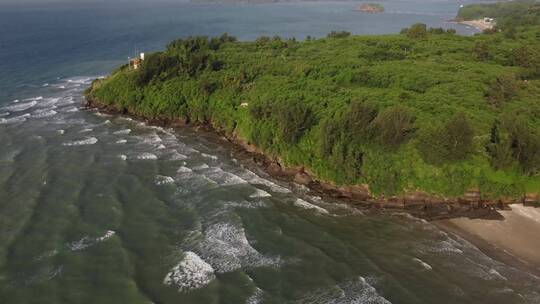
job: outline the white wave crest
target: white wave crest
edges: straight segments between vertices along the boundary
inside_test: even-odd
[[[191,173],[192,171],[191,169],[184,166],[181,166],[177,171],[177,173]]]
[[[325,209],[321,207],[317,206],[299,198],[294,202],[295,207],[296,206],[304,209],[313,210],[317,212],[317,213],[328,214],[330,213]]]
[[[86,133],[91,132],[94,130],[90,128],[85,128],[87,129],[82,129],[82,130],[78,132],[80,133]]]
[[[15,112],[27,110],[33,107],[37,104],[37,100],[33,100],[25,103],[18,103],[14,105],[8,106],[4,108],[5,110]]]
[[[127,160],[127,156],[122,154],[122,155],[117,156],[122,160]]]
[[[170,157],[171,160],[184,160],[188,158],[187,156],[182,154],[175,150],[175,152],[174,150]]]
[[[10,112],[6,112],[4,113],[0,113],[0,117],[3,117],[11,115],[10,114]]]
[[[202,165],[194,166],[192,169],[196,171],[207,169],[210,167],[206,164],[200,164]]]
[[[421,265],[424,269],[428,270],[432,270],[432,266],[426,263],[420,259],[418,258],[413,258],[413,262],[414,261]]]
[[[390,304],[392,303],[378,293],[376,289],[367,282],[362,276],[357,279],[340,284],[331,289],[316,290],[296,303],[303,304],[355,304],[359,303],[366,304]]]
[[[156,160],[159,158],[154,154],[146,152],[143,153],[141,153],[135,158],[142,160]]]
[[[114,143],[119,144],[123,144],[127,143],[127,140],[125,139],[122,139],[118,140]]]
[[[121,130],[113,132],[113,134],[118,135],[125,135],[130,134],[132,130],[130,129],[124,129],[122,130]]]
[[[248,183],[256,185],[263,185],[269,187],[272,191],[280,193],[291,193],[291,190],[281,186],[271,181],[266,179],[259,176],[253,172],[248,170],[242,174],[242,178],[243,178],[248,181]]]
[[[188,251],[180,263],[171,269],[169,273],[165,277],[163,281],[165,285],[177,287],[179,291],[183,291],[183,292],[203,287],[209,284],[215,278],[214,269],[196,254],[194,252]]]
[[[270,196],[272,195],[265,191],[260,189],[256,189],[254,193],[249,196],[251,198],[255,198],[272,197]]]
[[[28,119],[27,118],[31,116],[30,114],[26,114],[15,117],[6,119],[5,118],[1,118],[0,120],[0,124],[11,124],[24,122]]]
[[[201,156],[215,160],[219,159],[218,158],[217,156],[204,153],[201,153]]]
[[[247,184],[247,181],[236,175],[229,172],[224,171],[220,168],[211,168],[213,169],[207,171],[205,174],[206,177],[220,185],[227,186],[242,184]]]
[[[60,129],[56,131],[57,133],[57,134],[61,135],[65,134],[65,130],[61,129]]]
[[[33,112],[32,113],[32,117],[37,118],[43,118],[53,116],[57,114],[57,112],[51,109],[43,109],[41,110],[37,110]]]
[[[221,273],[231,272],[240,268],[245,267],[278,266],[281,264],[281,258],[277,257],[268,257],[263,255],[251,246],[242,227],[237,227],[229,223],[219,223],[209,226],[204,232],[205,239],[197,245],[199,253],[207,262],[213,266],[216,272]]]
[[[79,240],[67,244],[66,246],[69,250],[74,251],[80,251],[85,249],[100,242],[102,242],[110,238],[115,235],[115,231],[109,230],[102,236],[93,238],[86,236]]]
[[[154,179],[154,183],[157,185],[161,185],[170,184],[174,183],[174,179],[173,178],[169,176],[157,175]]]
[[[72,141],[63,143],[64,146],[75,146],[88,145],[92,145],[98,142],[98,139],[94,137],[90,137],[83,140]]]

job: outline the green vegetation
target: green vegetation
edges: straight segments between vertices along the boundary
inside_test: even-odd
[[[468,5],[460,9],[457,16],[458,19],[469,20],[479,19],[487,17],[496,19],[497,27],[502,28],[512,28],[520,26],[528,26],[540,24],[540,3],[536,0],[521,0],[515,1],[501,2],[489,4],[478,4]]]
[[[519,197],[525,192],[538,192],[540,188],[540,38],[540,28],[537,24],[515,27],[513,38],[500,31],[467,37],[417,24],[397,35],[371,36],[352,36],[346,32],[334,32],[322,39],[311,39],[301,42],[291,39],[261,37],[253,42],[239,42],[227,35],[216,38],[194,37],[173,41],[163,52],[151,53],[138,71],[123,66],[106,79],[95,82],[88,94],[102,103],[149,118],[181,118],[194,123],[207,123],[229,135],[236,134],[255,144],[269,155],[276,157],[286,164],[305,166],[320,178],[340,184],[368,184],[373,193],[391,195],[419,189],[427,192],[457,197],[472,187],[479,187],[484,198]]]

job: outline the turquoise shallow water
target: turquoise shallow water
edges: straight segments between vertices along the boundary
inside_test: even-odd
[[[18,34],[2,26],[0,56],[13,60],[2,60],[0,109],[0,303],[540,303],[540,279],[491,259],[462,239],[441,231],[431,224],[404,214],[365,214],[346,205],[322,200],[309,194],[301,187],[282,183],[251,167],[217,136],[188,129],[172,130],[153,127],[125,118],[105,115],[80,108],[83,91],[93,78],[110,70],[131,52],[130,41],[142,41],[145,48],[157,47],[173,36],[183,33],[213,34],[226,30],[246,39],[261,33],[291,32],[298,36],[326,31],[341,26],[368,32],[343,16],[345,3],[334,4],[321,3],[305,5],[219,6],[141,6],[125,18],[111,6],[63,6],[0,9],[2,25],[18,23],[24,31]],[[424,13],[404,14],[442,21],[451,13],[449,2],[434,2]],[[294,16],[316,13],[327,18],[302,20]],[[389,31],[410,20],[398,20],[390,26],[378,24],[372,28],[385,27]],[[419,7],[405,2],[389,2],[389,6]]]

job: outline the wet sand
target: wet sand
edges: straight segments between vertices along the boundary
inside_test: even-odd
[[[504,211],[499,212],[504,216],[504,220],[489,220],[461,218],[438,221],[435,223],[443,229],[460,236],[467,240],[476,246],[487,255],[504,263],[540,276],[540,208],[529,207],[521,205],[511,205],[512,210]]]

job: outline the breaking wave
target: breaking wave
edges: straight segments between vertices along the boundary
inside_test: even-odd
[[[72,141],[63,143],[64,146],[75,146],[88,145],[92,145],[98,142],[98,139],[94,137],[90,137],[83,140]]]
[[[170,270],[170,271],[165,277],[163,281],[165,285],[176,287],[180,291],[187,291],[203,287],[209,284],[215,277],[214,270],[211,265],[207,263],[194,252],[189,251],[186,252],[182,261]]]

